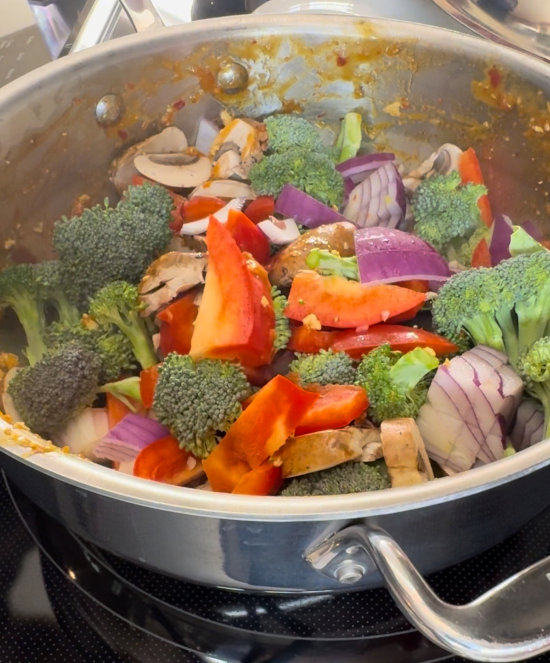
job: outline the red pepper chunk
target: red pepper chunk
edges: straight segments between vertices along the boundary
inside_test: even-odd
[[[482,238],[474,250],[472,254],[471,263],[471,267],[474,268],[486,267],[488,268],[492,267],[492,262],[488,244],[485,238]]]
[[[151,409],[153,406],[155,390],[159,375],[158,370],[159,365],[155,365],[145,370],[142,370],[140,374],[140,394],[143,405],[146,409]]]
[[[337,352],[345,352],[353,359],[358,360],[379,346],[387,343],[394,350],[406,353],[418,347],[431,348],[438,357],[455,353],[458,349],[456,345],[439,335],[420,329],[400,325],[386,324],[377,324],[364,331],[353,330],[333,331],[318,331],[309,329],[305,326],[294,328],[288,348],[295,352],[302,353],[316,353],[323,349],[331,349]]]
[[[252,222],[256,224],[268,219],[275,213],[275,201],[273,197],[269,196],[260,196],[249,203],[245,210],[245,214]]]
[[[194,304],[196,293],[192,292],[172,303],[157,314],[158,319],[161,320],[160,329],[160,348],[164,357],[168,354],[172,352],[185,355],[189,353],[191,345],[191,340],[193,333],[193,325],[198,313],[198,307]]]
[[[301,322],[312,313],[323,326],[339,328],[354,328],[377,324],[422,305],[425,300],[425,294],[416,292],[407,288],[391,285],[368,286],[337,276],[322,276],[312,271],[305,270],[297,273],[292,283],[285,315],[294,320]]]
[[[459,171],[463,184],[471,183],[476,184],[484,184],[484,180],[478,158],[473,148],[470,148],[462,154],[459,163]],[[478,202],[480,213],[482,220],[487,227],[491,227],[493,220],[493,216],[488,195],[483,195]]]
[[[189,462],[192,456],[187,450],[181,449],[176,439],[169,435],[152,443],[143,449],[138,455],[134,463],[133,474],[138,477],[173,485],[183,485],[203,472],[199,461],[190,464]]]
[[[265,235],[246,215],[239,211],[233,209],[229,211],[226,227],[241,250],[250,254],[262,265],[266,265],[270,259],[270,244],[268,239]]]
[[[268,461],[266,461],[257,468],[252,470],[243,476],[233,490],[233,494],[237,494],[261,496],[269,495],[274,493],[282,486],[282,468],[275,466]]]
[[[195,323],[191,344],[190,354],[194,359],[213,358],[239,362],[246,367],[254,367],[269,363],[273,352],[275,318],[267,275],[264,269],[251,258],[244,255],[227,229],[211,215],[206,238],[209,254],[209,263],[202,300]]]
[[[225,202],[219,198],[203,196],[195,196],[186,201],[182,209],[183,222],[186,223],[203,219],[225,207]]]
[[[247,473],[252,469],[257,469],[285,443],[307,412],[319,398],[319,394],[309,392],[299,387],[284,377],[279,375],[262,388],[233,425],[220,443],[203,463],[209,482],[215,491],[232,492]]]
[[[337,429],[348,425],[363,413],[368,408],[368,399],[365,391],[362,387],[347,385],[330,385],[326,386],[314,385],[308,385],[307,390],[319,394],[319,398],[306,413],[295,431],[296,436],[327,430]]]

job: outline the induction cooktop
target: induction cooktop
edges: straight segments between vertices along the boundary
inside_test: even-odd
[[[0,484],[0,662],[7,663],[423,663],[441,661],[460,662],[426,640],[404,619],[385,589],[333,594],[297,595],[258,595],[194,585],[143,569],[88,544],[51,519],[2,477]],[[514,536],[485,553],[427,578],[441,598],[460,604],[468,602],[508,576],[550,554],[550,510],[545,511]],[[532,661],[550,661],[550,655]]]

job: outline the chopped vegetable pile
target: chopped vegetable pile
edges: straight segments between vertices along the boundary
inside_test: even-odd
[[[126,151],[113,165],[111,177],[121,201],[83,209],[89,197],[81,196],[76,216],[59,220],[53,232],[54,261],[7,266],[0,274],[0,308],[13,310],[2,324],[17,320],[24,340],[21,356],[0,354],[3,412],[58,446],[142,479],[242,495],[280,495],[293,498],[377,491],[420,484],[503,459],[550,436],[550,254],[534,224],[515,225],[507,216],[494,215],[475,150],[445,144],[417,169],[403,176],[394,154],[369,152],[360,114],[348,113],[334,129],[292,114],[274,115],[260,122],[223,113],[218,125],[202,119],[194,147],[180,129],[172,126]]]

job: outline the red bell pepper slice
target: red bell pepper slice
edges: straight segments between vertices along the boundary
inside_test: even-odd
[[[362,387],[347,385],[330,385],[326,386],[308,385],[307,390],[319,394],[319,398],[306,413],[295,431],[296,436],[327,430],[337,429],[348,425],[363,413],[368,408],[368,399],[365,391]]]
[[[482,238],[474,250],[472,254],[471,263],[471,268],[488,267],[488,268],[492,267],[492,262],[488,244],[485,238]]]
[[[245,210],[246,216],[255,224],[268,219],[275,213],[275,201],[273,197],[269,196],[260,196],[249,203]]]
[[[481,168],[476,153],[472,147],[462,154],[459,163],[459,172],[463,183],[484,184],[484,180]],[[491,227],[493,220],[493,216],[488,195],[484,195],[479,199],[478,204],[482,220],[487,227]]]
[[[269,363],[273,353],[275,318],[266,271],[251,258],[244,255],[227,229],[211,215],[206,237],[209,253],[209,263],[202,301],[194,326],[190,354],[194,359],[211,358],[239,361],[243,366],[254,367]]]
[[[279,374],[261,389],[232,426],[220,443],[203,463],[209,481],[214,491],[232,492],[244,476],[251,470],[259,467],[283,445],[310,408],[319,398],[319,394],[306,391]]]
[[[458,351],[457,346],[448,340],[436,334],[420,329],[404,326],[385,324],[372,326],[367,332],[358,332],[353,330],[338,332],[331,347],[336,352],[345,352],[354,359],[358,360],[379,346],[388,343],[393,350],[406,353],[418,347],[432,349],[438,357],[449,355]]]
[[[421,302],[412,308],[398,315],[388,318],[387,322],[391,324],[396,324],[413,320],[423,307],[425,302]]]
[[[321,349],[347,353],[352,359],[359,360],[365,355],[381,345],[388,343],[393,350],[406,353],[418,347],[432,348],[438,357],[449,355],[458,351],[457,346],[448,340],[440,336],[422,329],[392,324],[377,324],[364,331],[353,330],[333,331],[315,331],[304,326],[293,329],[292,336],[288,347],[295,352],[304,353],[317,353]]]
[[[216,197],[198,196],[194,196],[185,203],[182,210],[182,215],[185,223],[200,220],[210,216],[224,207],[226,203],[222,200]]]
[[[386,321],[394,316],[407,312],[415,307],[424,304],[426,294],[416,292],[407,288],[391,285],[368,286],[336,276],[323,276],[311,271],[300,271],[294,278],[285,311],[286,316],[297,321],[302,321],[312,313],[323,326],[339,328],[354,328],[372,325]]]
[[[288,345],[288,349],[298,353],[315,354],[322,350],[327,350],[331,348],[335,340],[337,332],[325,331],[316,331],[305,325],[300,326],[292,326],[291,330],[292,334]]]
[[[110,430],[126,417],[125,416],[131,412],[127,405],[110,393],[106,393],[108,424]]]
[[[235,494],[262,496],[273,494],[281,487],[283,481],[282,476],[282,468],[274,466],[270,461],[266,461],[257,468],[253,469],[243,476],[232,491]]]
[[[140,394],[143,406],[147,409],[151,409],[153,406],[154,396],[159,375],[158,370],[159,365],[158,364],[141,371],[140,376]]]
[[[157,314],[158,319],[161,320],[160,329],[160,348],[164,357],[171,352],[176,352],[179,354],[188,354],[191,346],[191,340],[193,333],[193,326],[198,313],[198,307],[194,304],[196,293],[193,291],[172,303]]]
[[[181,449],[176,439],[169,435],[152,443],[143,449],[135,459],[133,471],[134,476],[173,485],[180,485],[199,475],[202,471],[199,461],[189,462],[193,457],[187,450]]]
[[[265,265],[270,261],[270,242],[266,236],[246,215],[239,211],[233,209],[229,211],[226,227],[234,239],[241,251],[250,253],[260,264]]]

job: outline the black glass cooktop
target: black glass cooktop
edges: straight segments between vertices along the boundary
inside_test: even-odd
[[[401,615],[384,589],[333,595],[255,595],[196,586],[147,571],[87,545],[51,519],[3,480],[0,486],[0,662],[5,663],[394,663],[460,662],[422,638]],[[467,562],[429,577],[430,583],[443,599],[457,603],[466,603],[511,574],[550,554],[550,509],[509,540]],[[550,661],[550,655],[532,661]]]

